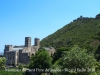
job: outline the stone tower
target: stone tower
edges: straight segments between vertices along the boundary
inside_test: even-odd
[[[4,54],[5,57],[6,55],[6,51],[11,51],[12,49],[12,45],[5,45]]]
[[[35,38],[34,41],[34,45],[40,47],[40,39],[39,38]]]
[[[31,47],[31,37],[25,37],[25,47]]]

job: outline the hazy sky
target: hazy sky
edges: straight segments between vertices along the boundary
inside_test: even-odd
[[[64,26],[65,25],[69,23],[75,19],[82,15],[84,17],[96,17],[94,16],[100,13],[100,0],[0,0],[0,52],[3,52],[4,46],[5,44],[20,45],[24,45],[24,38],[28,36],[32,37],[32,44],[34,44],[34,38],[37,37],[41,39],[42,39],[49,35],[53,33]]]

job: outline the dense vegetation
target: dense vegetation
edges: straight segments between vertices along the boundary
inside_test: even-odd
[[[0,75],[24,75],[24,74],[21,70],[20,72],[16,71],[7,71],[4,69],[0,69]]]
[[[49,54],[47,50],[43,49],[39,50],[35,55],[34,57],[34,55],[31,57],[30,68],[39,68],[43,69],[50,68],[52,66],[51,62],[52,64],[52,59]]]
[[[31,57],[31,61],[29,67],[31,69],[37,69],[37,70],[38,71],[34,71],[39,73],[41,74],[40,75],[42,74],[41,73],[45,73],[45,70],[51,68],[52,66],[52,59],[49,54],[47,50],[43,49],[40,49],[35,55],[34,57],[34,55]],[[42,71],[38,70],[39,69],[42,69]]]
[[[54,68],[58,68],[56,67],[63,69],[64,67],[71,68],[76,68],[74,67],[81,68],[92,67],[92,68],[94,67],[96,71],[94,72],[90,72],[92,73],[88,72],[88,73],[86,72],[80,73],[82,72],[78,72],[72,73],[74,72],[69,72],[65,73],[65,75],[67,74],[68,75],[98,75],[100,74],[99,70],[100,72],[100,14],[99,14],[94,18],[83,17],[81,16],[72,22],[66,25],[62,28],[58,30],[54,33],[48,36],[42,40],[41,41],[41,47],[48,46],[54,46],[52,47],[56,48],[56,52],[53,57],[53,61],[52,63]],[[64,72],[59,72],[61,73],[52,73],[55,75],[59,75],[63,74],[64,75]],[[72,46],[77,45],[74,47]]]
[[[100,62],[97,62],[95,58],[92,54],[88,54],[86,49],[83,49],[76,45],[75,45],[68,51],[63,51],[62,55],[53,65],[53,66],[55,69],[58,68],[63,70],[65,71],[57,72],[53,73],[53,75],[99,75],[100,73],[99,71],[98,73],[98,69],[100,72]],[[79,70],[80,68],[80,72]]]
[[[100,14],[99,14],[94,18],[82,17],[82,16],[70,23],[66,25],[62,28],[58,30],[54,33],[48,36],[42,40],[41,41],[41,47],[46,46],[53,46],[55,48],[66,47],[68,48],[73,46],[74,45],[78,45],[82,48],[87,48],[89,52],[90,51],[94,53],[96,49],[97,49],[99,44],[100,44],[99,37],[100,31],[99,26],[100,28]]]
[[[31,62],[29,68],[31,69],[35,69],[36,73],[38,73],[40,75],[44,73],[50,73],[52,75],[98,75],[100,74],[99,70],[100,72],[100,62],[97,61],[92,53],[89,54],[87,51],[87,49],[80,48],[78,45],[74,45],[71,49],[61,48],[57,49],[57,52],[52,56],[52,60],[50,56],[49,57],[49,52],[48,54],[47,50],[41,49],[36,53],[37,54],[31,57]],[[30,75],[32,74],[28,74],[26,75]],[[44,71],[39,70],[41,69]],[[61,56],[58,56],[59,55]],[[76,70],[73,70],[74,69]]]
[[[4,68],[4,67],[6,60],[4,57],[0,57],[0,68]]]

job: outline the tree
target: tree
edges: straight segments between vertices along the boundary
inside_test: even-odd
[[[64,71],[63,71],[59,73],[54,73],[54,75],[67,75],[65,74],[70,75],[87,75],[91,73],[95,73],[90,71],[90,69],[94,70],[96,68],[97,64],[97,62],[95,58],[94,59],[94,55],[90,54],[88,54],[86,49],[83,49],[76,45],[75,45],[70,49],[72,50],[66,51],[64,52],[62,57],[55,62],[53,66],[55,68],[59,68],[63,70],[64,70]],[[78,70],[74,72],[73,71],[71,72],[72,69],[80,69],[81,71],[79,72]],[[82,72],[82,69],[84,69],[84,71]],[[64,69],[68,70],[69,71],[65,71],[66,70]],[[90,74],[93,75],[95,74]],[[88,72],[89,70],[90,72]]]
[[[29,66],[29,68],[34,69],[34,68],[45,69],[43,70],[48,69],[52,66],[52,59],[49,54],[47,50],[43,49],[40,49],[36,54],[31,57],[31,62]]]
[[[95,53],[95,58],[96,56],[97,61],[100,61],[100,45],[99,45]]]
[[[96,14],[96,19],[100,18],[100,14],[98,14],[97,16]]]
[[[64,51],[68,51],[69,50],[65,47],[62,47],[57,49],[55,54],[53,56],[53,63],[57,61],[57,60],[61,58]]]
[[[95,58],[96,56],[97,61],[100,61],[100,45],[98,45],[98,47],[95,53]],[[100,24],[99,26],[99,34],[98,32],[99,39],[98,37],[100,43]],[[100,18],[100,13],[99,16]]]
[[[78,70],[78,68],[82,69],[82,68],[86,69],[86,73],[87,71],[87,69],[90,68],[92,69],[95,68],[95,67],[97,63],[96,58],[95,60],[94,55],[88,54],[86,49],[81,49],[79,46],[75,45],[74,44],[74,48],[73,46],[70,51],[65,52],[63,58],[63,67],[65,68],[72,69],[77,68]],[[77,71],[78,75],[80,75],[81,71],[80,73],[78,72]],[[84,73],[85,73],[85,72],[84,71]]]
[[[0,57],[0,68],[3,68],[5,65],[6,59],[4,57]]]

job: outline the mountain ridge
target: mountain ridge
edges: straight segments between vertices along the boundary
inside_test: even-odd
[[[70,47],[75,44],[76,44],[82,47],[86,45],[90,46],[88,47],[92,46],[96,49],[99,44],[100,44],[99,40],[99,36],[98,34],[100,30],[99,31],[100,23],[100,14],[97,14],[95,18],[91,18],[85,17],[80,16],[80,17],[74,20],[60,29],[53,33],[54,34],[49,35],[45,38],[41,40],[41,47],[46,46],[52,46],[56,48],[65,47]]]

